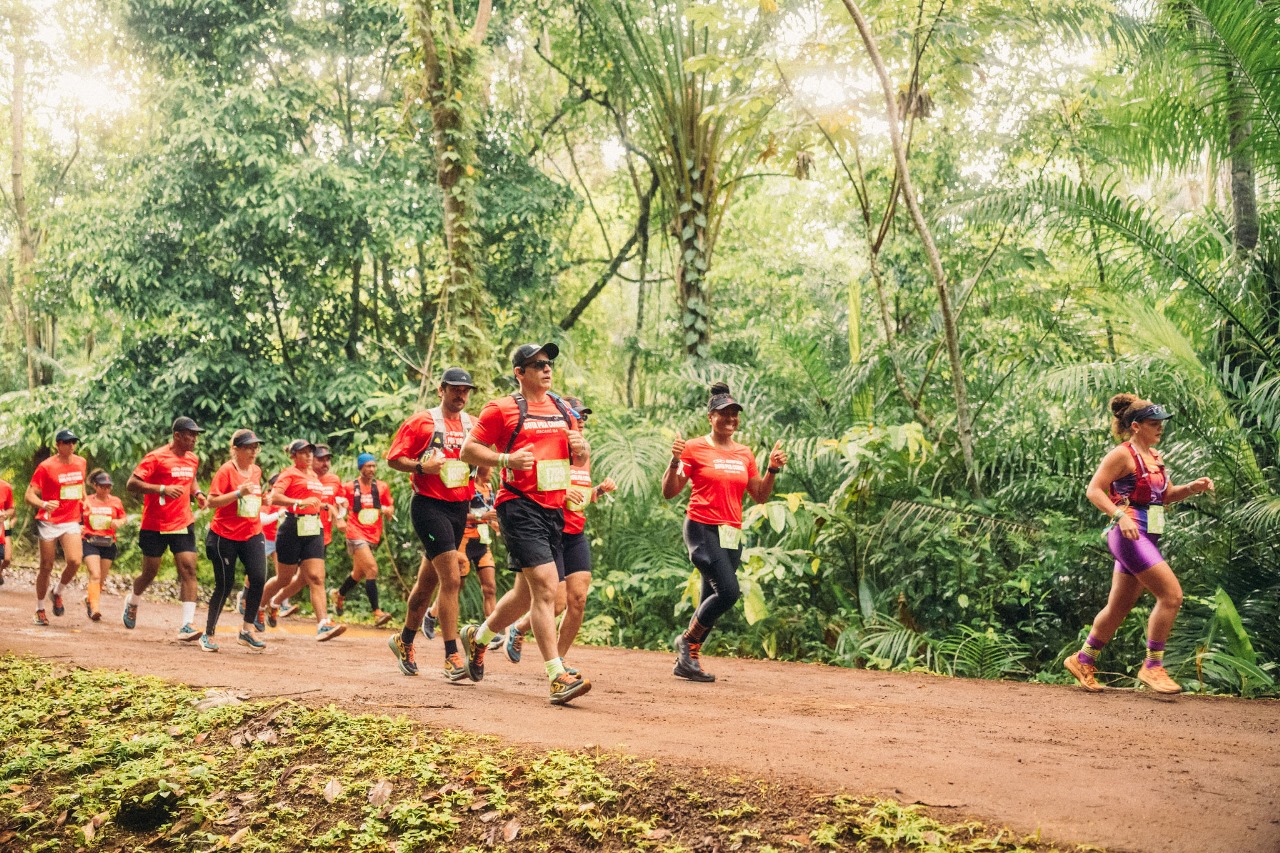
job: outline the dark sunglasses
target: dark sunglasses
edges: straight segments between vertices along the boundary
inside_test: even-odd
[[[523,366],[526,368],[532,368],[536,370],[542,370],[546,368],[554,368],[554,361],[551,360],[540,359],[528,362]]]

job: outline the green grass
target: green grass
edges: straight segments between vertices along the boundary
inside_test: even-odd
[[[97,850],[289,851],[582,850],[758,850],[1044,851],[1055,847],[976,824],[943,825],[911,806],[841,796],[814,796],[795,787],[709,775],[613,753],[517,750],[489,737],[432,728],[402,717],[363,716],[281,700],[242,702],[127,673],[63,667],[32,659],[3,657],[0,673],[9,695],[0,725],[0,850],[50,851]]]

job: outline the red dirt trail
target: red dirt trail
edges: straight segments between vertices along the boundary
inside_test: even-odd
[[[711,685],[685,683],[670,676],[672,653],[578,647],[570,657],[593,681],[593,691],[567,709],[549,706],[541,663],[531,642],[519,667],[491,652],[483,683],[446,684],[438,674],[442,643],[418,640],[420,678],[402,677],[385,643],[389,632],[355,627],[333,642],[317,644],[309,622],[295,619],[263,636],[270,648],[258,655],[234,644],[234,613],[222,617],[221,652],[213,656],[173,638],[180,612],[173,603],[146,602],[133,632],[119,623],[120,599],[104,595],[102,623],[87,621],[78,591],[67,594],[68,613],[46,628],[33,627],[31,588],[12,577],[0,590],[0,651],[158,676],[190,685],[240,688],[257,697],[290,696],[309,703],[335,703],[354,712],[403,714],[433,724],[495,735],[505,740],[545,747],[617,750],[670,762],[703,764],[750,777],[789,780],[818,791],[885,796],[942,808],[946,819],[978,818],[1062,843],[1161,853],[1280,853],[1280,702],[1190,696],[1160,697],[1145,691],[1117,690],[1094,696],[1069,687],[895,674],[756,660],[703,659],[719,681]]]

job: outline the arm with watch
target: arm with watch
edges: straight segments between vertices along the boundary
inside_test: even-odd
[[[775,444],[770,452],[768,466],[764,475],[751,478],[748,483],[747,490],[754,501],[758,504],[766,503],[771,497],[776,476],[787,463],[788,459],[787,455],[782,448],[782,443],[779,439]]]

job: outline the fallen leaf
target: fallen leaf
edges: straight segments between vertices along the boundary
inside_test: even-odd
[[[566,798],[572,795],[573,789],[569,786],[562,786],[554,792],[554,797],[561,799]]]
[[[232,733],[230,740],[232,746],[238,748],[244,746],[246,739],[243,733],[239,731]]]
[[[491,810],[479,816],[479,820],[483,823],[490,823],[501,815],[498,810]]]
[[[391,783],[384,779],[377,782],[370,791],[368,796],[368,800],[370,804],[376,807],[384,805],[388,801],[392,794],[394,789]]]
[[[669,830],[661,828],[658,828],[648,831],[645,836],[646,840],[661,840],[670,837],[671,833]]]
[[[209,736],[209,732],[201,732],[195,736],[193,742],[196,744],[200,744],[207,740]]]
[[[522,826],[517,818],[512,818],[503,825],[503,837],[506,842],[510,843],[516,838]]]
[[[322,793],[325,800],[331,804],[342,794],[343,788],[336,778],[331,778],[324,788]]]
[[[9,786],[9,791],[13,793],[22,793],[30,790],[31,786],[29,785],[23,785],[15,784]]]
[[[92,842],[96,834],[96,828],[91,820],[90,822],[79,828],[84,838],[86,845]]]
[[[254,738],[258,742],[273,745],[278,744],[278,732],[273,728],[265,728]]]
[[[577,808],[578,813],[585,813],[590,811],[596,808],[596,803],[582,803]]]
[[[55,828],[61,828],[66,822],[69,816],[69,810],[63,810],[59,815],[55,821]]]
[[[479,811],[488,807],[489,803],[483,799],[477,799],[470,804],[469,809],[471,811]]]
[[[228,846],[239,845],[250,831],[250,827],[246,826],[230,836],[227,842]]]
[[[182,734],[182,729],[176,726],[172,726],[167,729],[167,733],[172,737],[176,737]]]

